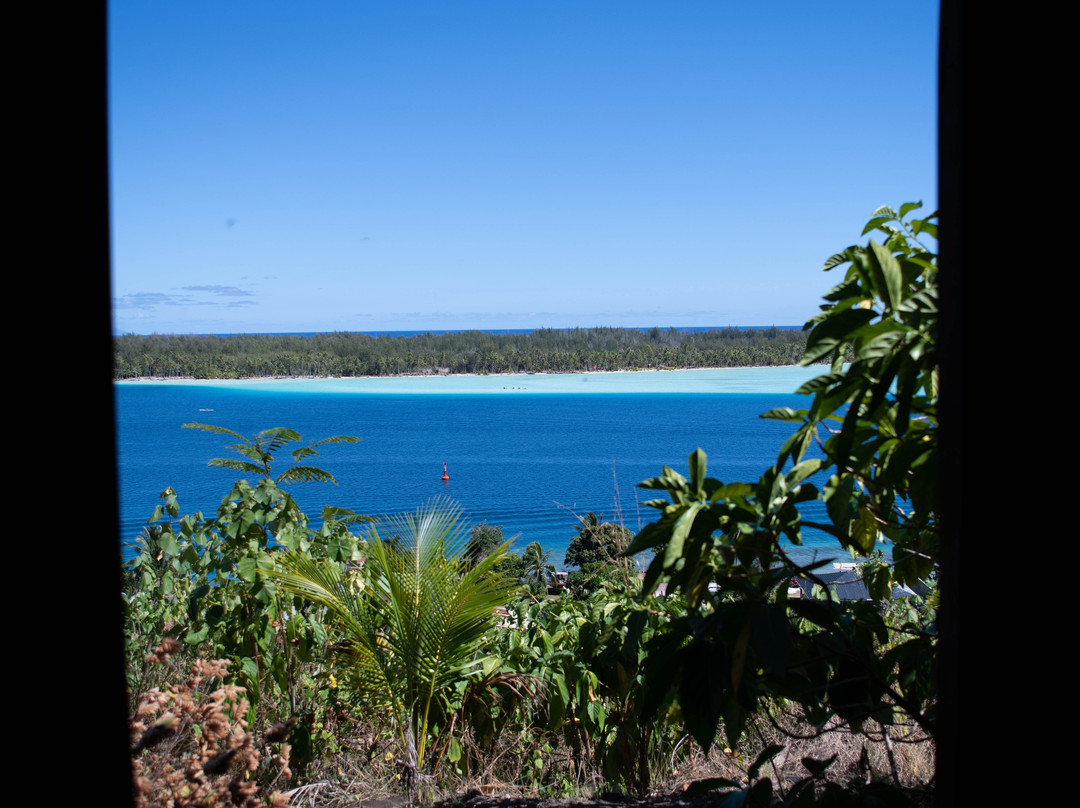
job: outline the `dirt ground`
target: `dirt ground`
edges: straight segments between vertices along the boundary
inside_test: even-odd
[[[431,808],[706,808],[717,794],[707,794],[692,798],[677,794],[673,795],[653,796],[641,799],[611,794],[592,799],[546,799],[511,797],[492,797],[483,795],[477,790],[466,794],[437,802]]]

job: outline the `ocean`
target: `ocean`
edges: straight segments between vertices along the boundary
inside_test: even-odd
[[[518,551],[538,540],[559,568],[581,517],[590,511],[637,531],[658,513],[640,504],[658,495],[636,485],[659,474],[665,464],[686,475],[688,454],[700,446],[709,456],[709,475],[723,480],[753,482],[772,462],[794,425],[759,418],[761,413],[776,406],[807,407],[810,399],[792,393],[803,382],[825,371],[821,368],[753,368],[619,373],[289,380],[115,383],[121,511],[121,544],[135,539],[167,486],[177,491],[182,513],[213,514],[238,474],[206,465],[211,458],[232,456],[229,437],[181,428],[190,421],[218,425],[246,435],[271,427],[290,427],[309,441],[340,434],[360,436],[361,443],[323,446],[309,462],[334,474],[338,485],[311,483],[290,486],[291,493],[312,520],[328,504],[375,516],[414,510],[433,497],[446,496],[461,506],[465,523],[499,525]],[[810,531],[799,556],[848,558],[831,537]],[[804,518],[825,520],[822,503],[804,505]],[[290,458],[285,454],[274,471],[284,471]],[[450,480],[441,480],[445,462]]]

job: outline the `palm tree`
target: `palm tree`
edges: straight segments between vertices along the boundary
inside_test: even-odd
[[[506,604],[517,584],[491,572],[510,546],[508,541],[471,567],[465,560],[466,540],[458,506],[437,498],[413,513],[380,520],[387,528],[382,536],[373,525],[359,585],[346,578],[342,567],[331,562],[316,563],[299,553],[286,553],[272,576],[282,588],[328,608],[347,638],[337,658],[348,666],[347,681],[370,706],[388,710],[400,738],[409,783],[424,763],[429,731],[433,731],[433,719],[452,713],[453,686],[472,673],[478,647],[496,623],[496,609]]]
[[[522,558],[527,578],[534,579],[547,586],[548,581],[555,576],[555,566],[549,562],[551,551],[543,551],[539,542],[532,542],[526,548]]]

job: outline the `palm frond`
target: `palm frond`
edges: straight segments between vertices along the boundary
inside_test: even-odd
[[[356,631],[363,617],[359,596],[346,578],[342,566],[330,560],[316,561],[301,552],[286,552],[279,555],[275,569],[269,576],[284,589],[329,609],[350,634]]]
[[[355,444],[362,441],[362,439],[356,436],[340,435],[324,438],[311,444],[312,448],[320,446],[324,444],[329,444],[346,443]]]
[[[265,463],[272,459],[272,455],[263,451],[256,447],[248,444],[233,444],[226,447],[244,456],[260,462]]]
[[[340,524],[372,523],[378,521],[378,518],[366,515],[358,514],[349,509],[326,505],[321,512],[321,516],[324,521],[333,521]]]
[[[193,422],[184,424],[183,423],[182,428],[192,429],[196,429],[207,432],[230,435],[242,441],[248,442],[248,439],[236,432],[226,428],[218,426]]]
[[[208,461],[208,466],[226,468],[248,474],[261,475],[264,473],[264,469],[260,466],[243,461],[230,458],[215,458]]]
[[[279,427],[277,428],[272,428],[259,432],[254,443],[261,448],[270,453],[274,452],[293,442],[301,440],[300,434],[288,428]]]
[[[343,567],[331,561],[316,562],[302,553],[290,552],[279,556],[275,569],[269,576],[284,590],[326,607],[347,637],[347,641],[336,649],[333,655],[348,677],[349,684],[371,705],[388,707],[398,722],[407,714],[406,703],[401,699],[396,686],[400,678],[399,662],[387,652],[383,623],[369,596],[357,589],[345,574]]]
[[[275,481],[277,484],[318,481],[319,482],[329,482],[336,485],[336,479],[330,473],[316,467],[310,466],[293,466],[277,477]]]

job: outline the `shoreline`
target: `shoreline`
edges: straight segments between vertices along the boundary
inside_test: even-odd
[[[419,395],[513,395],[526,396],[560,394],[583,395],[608,394],[658,394],[791,393],[828,370],[828,365],[775,366],[666,370],[516,373],[372,376],[259,377],[243,379],[205,379],[175,378],[114,380],[114,390],[146,390],[167,388],[203,392],[231,389],[266,394]]]

